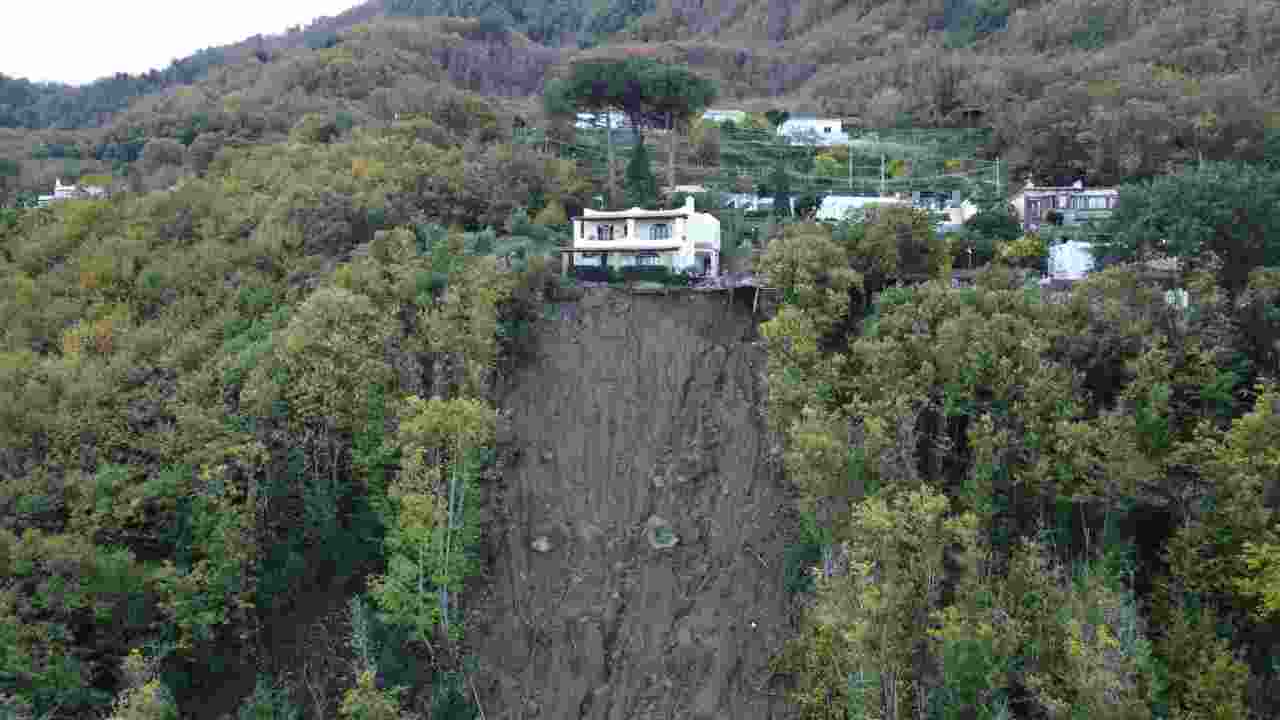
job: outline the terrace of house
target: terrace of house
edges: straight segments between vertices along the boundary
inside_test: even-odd
[[[580,219],[575,224],[575,247],[582,249],[598,249],[606,251],[621,245],[657,250],[672,250],[677,246],[684,247],[687,243],[687,219],[682,216],[640,216],[597,219]]]

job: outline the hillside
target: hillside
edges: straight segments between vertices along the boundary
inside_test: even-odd
[[[1277,3],[683,1],[596,3],[556,38],[511,3],[396,2],[364,5],[146,92],[80,128],[0,128],[0,717],[132,720],[638,718],[841,720],[849,716],[943,720],[1271,720],[1280,714],[1280,138],[1275,131]],[[677,143],[677,178],[758,185],[805,176],[803,191],[839,187],[856,165],[890,162],[895,184],[952,170],[985,180],[987,169],[1125,184],[1096,259],[1110,266],[1065,289],[1035,282],[1058,238],[1025,232],[998,197],[979,192],[984,210],[956,236],[938,237],[928,213],[903,207],[837,226],[772,217],[749,229],[743,212],[699,204],[722,217],[722,260],[746,263],[774,293],[695,289],[663,270],[663,286],[590,287],[558,271],[572,216],[602,191],[602,132],[575,130],[571,112],[544,118],[538,93],[574,59],[639,55],[685,63],[720,83],[722,107],[838,112],[880,129],[979,128],[958,158],[952,141],[891,158],[781,144],[758,114],[739,127],[695,123]],[[116,192],[38,206],[17,194],[90,175]],[[484,17],[383,17],[390,10]]]
[[[540,90],[546,69],[560,60],[559,52],[532,43],[519,35],[489,28],[475,20],[437,18],[425,20],[384,20],[349,30],[327,47],[277,51],[264,60],[252,55],[237,62],[211,68],[202,80],[145,96],[97,130],[0,130],[0,158],[7,158],[18,168],[16,189],[50,188],[55,178],[97,174],[113,175],[121,185],[138,189],[168,187],[181,172],[201,172],[223,146],[282,141],[305,115],[315,116],[328,132],[344,133],[361,126],[389,126],[398,114],[414,116],[413,131],[427,139],[449,144],[462,143],[478,132],[481,140],[510,133],[511,117],[501,106],[505,99],[525,97]]]
[[[537,3],[502,1],[460,3],[437,0],[367,0],[334,17],[321,17],[278,34],[259,34],[234,44],[207,48],[172,62],[168,67],[136,75],[105,72],[102,79],[80,87],[54,83],[40,84],[0,74],[0,128],[65,129],[100,127],[139,98],[200,81],[217,69],[253,59],[265,62],[293,50],[330,48],[344,31],[379,18],[461,17],[486,20],[487,25],[522,34],[538,43],[552,47],[594,44],[654,7],[652,0],[614,0],[602,4],[588,0],[543,0]]]
[[[131,110],[109,102],[86,115],[73,104],[50,104],[44,126],[103,125],[100,133],[78,136],[80,158],[105,161],[83,166],[82,172],[109,170],[121,159],[136,160],[146,139],[169,136],[187,143],[203,129],[251,138],[283,134],[306,112],[344,113],[344,123],[384,122],[396,112],[417,111],[440,84],[487,98],[511,98],[525,117],[536,122],[536,98],[548,73],[574,56],[619,56],[637,51],[689,66],[719,81],[722,105],[760,111],[772,108],[831,113],[863,127],[986,127],[995,132],[982,157],[1001,157],[1013,178],[1031,173],[1044,182],[1085,178],[1097,185],[1150,176],[1198,159],[1257,159],[1266,130],[1280,124],[1280,4],[1273,1],[1090,3],[1073,0],[1006,2],[938,0],[931,2],[800,2],[733,0],[616,4],[584,14],[572,3],[554,4],[537,13],[502,2],[467,4],[389,1],[366,4],[285,35],[260,37],[192,57],[130,96]],[[482,21],[430,20],[419,26],[379,17],[433,13],[483,16]],[[556,23],[560,36],[535,22],[560,13],[579,20]],[[46,163],[23,184],[50,182],[55,171]],[[30,163],[35,143],[26,142],[28,152],[4,156]],[[12,117],[22,98],[3,101]],[[606,41],[584,52],[571,46]],[[88,97],[98,92],[91,87],[76,91]],[[539,43],[570,45],[560,51]]]
[[[868,127],[982,125],[997,131],[990,153],[1005,156],[1014,175],[1033,171],[1042,181],[1070,179],[1083,175],[1100,184],[1158,173],[1201,152],[1209,159],[1255,155],[1264,130],[1280,121],[1280,4],[1273,2],[1081,2],[1077,0],[1010,2],[783,2],[779,0],[723,0],[703,3],[666,2],[625,34],[635,41],[660,44],[665,55],[720,77],[730,102],[839,114]]]

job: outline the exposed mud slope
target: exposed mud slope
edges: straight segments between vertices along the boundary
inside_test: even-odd
[[[488,625],[471,636],[481,658],[480,691],[487,717],[555,720],[673,718],[752,720],[794,716],[767,666],[790,632],[782,563],[785,539],[795,532],[778,464],[771,460],[763,414],[763,352],[751,343],[755,332],[749,304],[728,305],[725,295],[632,296],[619,291],[592,290],[580,301],[559,303],[539,332],[537,357],[516,374],[504,400],[508,468],[490,504],[506,534],[492,538],[495,561],[490,596],[471,605]],[[654,533],[655,516],[670,525]]]

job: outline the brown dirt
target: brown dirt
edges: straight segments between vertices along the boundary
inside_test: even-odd
[[[501,443],[507,467],[486,501],[497,532],[490,537],[492,583],[466,603],[482,624],[468,635],[482,665],[474,676],[487,720],[691,718],[697,720],[760,720],[795,716],[768,664],[792,632],[789,599],[783,587],[783,550],[795,530],[790,501],[765,430],[763,392],[764,354],[757,346],[749,296],[730,306],[727,294],[630,295],[618,290],[592,289],[581,300],[557,303],[538,331],[536,357],[514,374],[504,395]],[[679,541],[665,550],[672,531]]]

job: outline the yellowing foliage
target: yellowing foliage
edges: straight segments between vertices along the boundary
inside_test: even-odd
[[[351,428],[364,411],[366,390],[370,384],[390,383],[393,376],[384,356],[384,343],[391,327],[391,320],[366,297],[338,287],[317,290],[299,309],[276,341],[271,356],[250,373],[243,391],[244,400],[267,414],[276,400],[287,401],[293,417],[303,420],[326,420],[341,428]]]
[[[354,686],[345,692],[338,714],[345,720],[399,720],[402,716],[398,697],[403,693],[403,689],[382,690],[377,687],[376,679],[373,672],[367,670],[360,673]]]
[[[1280,544],[1245,542],[1243,549],[1244,564],[1250,574],[1238,579],[1237,584],[1243,594],[1256,598],[1259,603],[1259,614],[1264,616],[1280,614]],[[1273,535],[1280,535],[1280,532],[1273,530]]]

